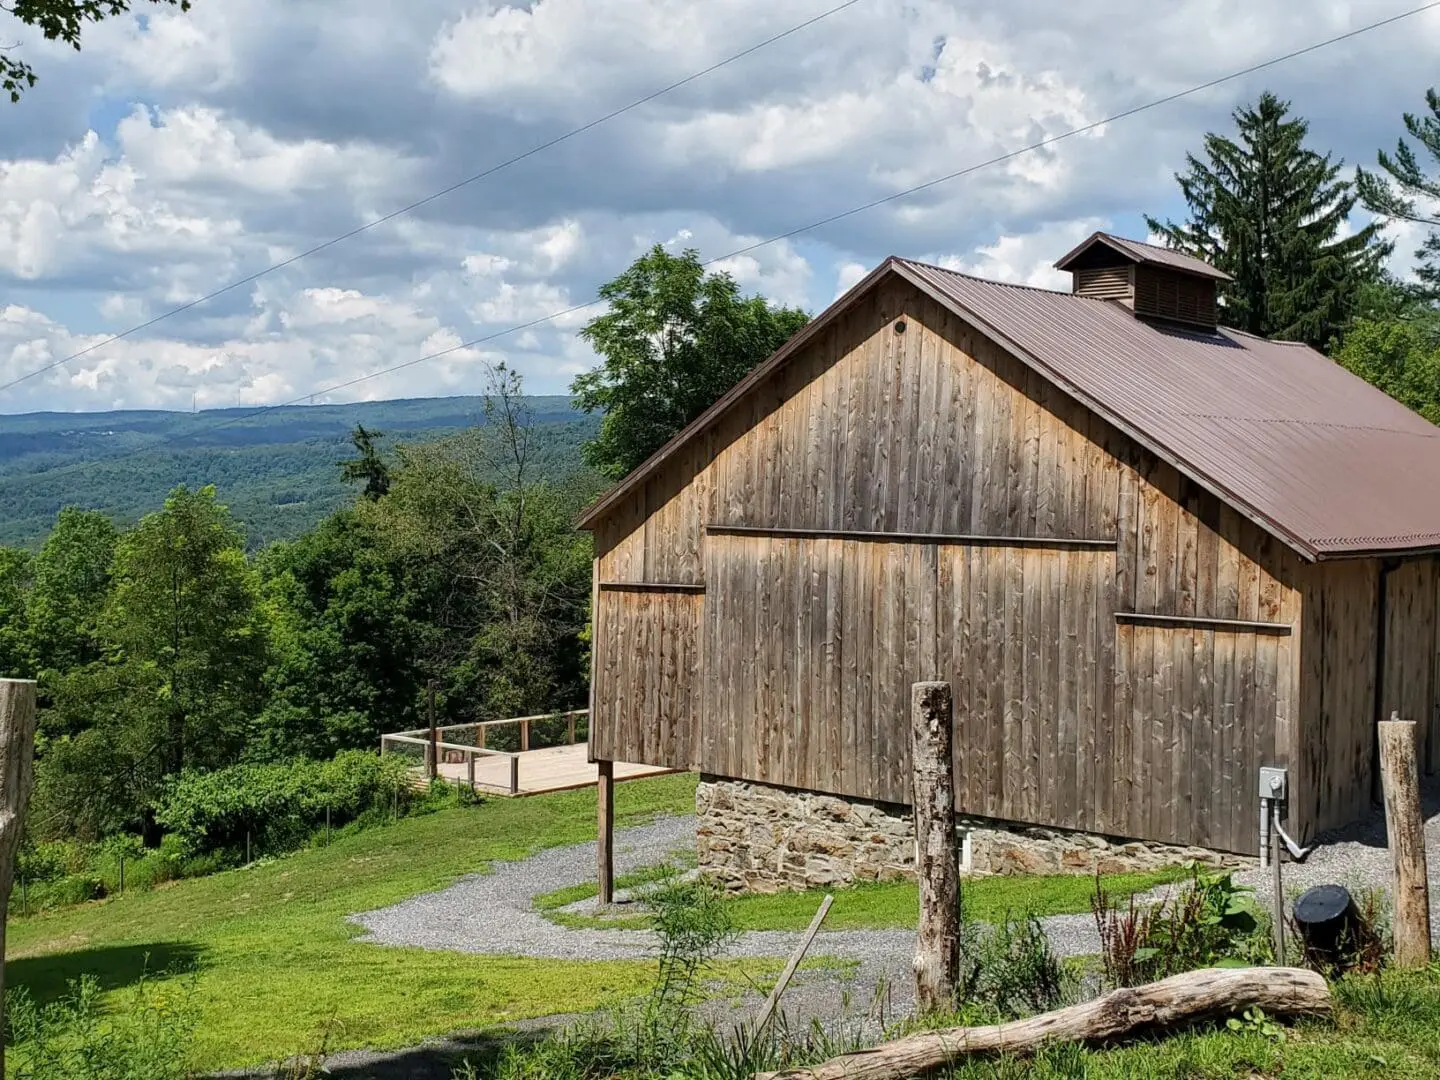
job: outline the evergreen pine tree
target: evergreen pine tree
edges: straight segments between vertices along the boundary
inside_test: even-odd
[[[1440,190],[1440,173],[1428,177],[1411,146],[1403,138],[1398,141],[1393,157],[1382,150],[1377,153],[1378,165],[1389,177],[1359,169],[1356,186],[1362,203],[1376,215],[1425,225],[1430,230],[1423,244],[1415,253],[1419,263],[1416,272],[1431,297],[1440,296]],[[1440,164],[1440,96],[1433,87],[1425,95],[1430,115],[1421,117],[1406,112],[1403,117],[1406,129],[1435,163]]]
[[[1221,323],[1247,332],[1327,347],[1353,317],[1358,291],[1379,277],[1383,260],[1391,248],[1378,237],[1380,225],[1374,222],[1349,235],[1341,235],[1358,197],[1350,181],[1338,179],[1344,163],[1306,148],[1307,121],[1288,117],[1290,105],[1266,91],[1254,106],[1235,110],[1236,139],[1210,132],[1205,138],[1204,161],[1187,154],[1187,170],[1176,177],[1191,214],[1182,225],[1146,217],[1148,225],[1169,246],[1203,259],[1234,277],[1220,291]]]
[[[380,455],[376,446],[377,441],[385,436],[383,432],[368,430],[358,423],[349,438],[358,453],[359,457],[339,462],[342,479],[348,482],[364,482],[363,497],[375,501],[388,493],[390,482],[389,468]]]

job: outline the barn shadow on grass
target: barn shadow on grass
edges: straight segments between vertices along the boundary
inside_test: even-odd
[[[153,943],[87,948],[8,960],[5,965],[5,984],[7,988],[24,986],[32,999],[43,1005],[65,996],[71,984],[86,975],[94,977],[101,990],[115,990],[135,985],[144,977],[157,978],[188,973],[203,966],[203,951],[200,946],[182,942],[157,942]]]

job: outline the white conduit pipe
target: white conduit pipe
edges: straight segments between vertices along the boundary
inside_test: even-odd
[[[1260,801],[1259,834],[1260,868],[1268,868],[1270,864],[1270,833],[1272,809],[1270,799],[1262,797]]]

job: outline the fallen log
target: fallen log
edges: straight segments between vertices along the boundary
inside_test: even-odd
[[[1118,989],[1087,1002],[1000,1025],[952,1028],[918,1033],[871,1049],[846,1054],[811,1067],[755,1075],[757,1080],[900,1080],[949,1066],[966,1056],[996,1054],[1027,1055],[1052,1042],[1104,1043],[1137,1033],[1176,1027],[1206,1018],[1232,1015],[1254,1006],[1275,1017],[1329,1015],[1332,1000],[1325,978],[1304,968],[1254,968],[1195,970],[1139,987]]]

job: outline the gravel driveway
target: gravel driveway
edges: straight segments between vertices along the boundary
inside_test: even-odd
[[[642,958],[654,952],[655,936],[645,930],[571,929],[557,926],[532,909],[533,897],[594,879],[595,843],[546,850],[520,862],[495,863],[490,873],[471,875],[443,890],[415,897],[384,909],[350,916],[367,931],[359,940],[382,944],[477,953],[559,959],[606,960]],[[868,1008],[878,985],[887,984],[886,1011],[907,1011],[912,1003],[909,967],[915,943],[913,930],[821,931],[807,955],[853,961],[851,971],[820,970],[803,973],[786,993],[786,1010],[796,1017],[836,1016],[843,1006]],[[659,863],[678,850],[694,849],[694,816],[679,816],[616,832],[616,874]],[[1057,953],[1079,955],[1099,951],[1094,926],[1089,914],[1050,917],[1042,921]],[[800,932],[744,932],[725,954],[730,957],[787,957],[800,941]]]
[[[656,938],[648,930],[570,929],[554,925],[531,907],[535,896],[594,879],[595,844],[548,849],[517,863],[496,863],[488,873],[471,875],[438,892],[424,894],[383,909],[351,916],[367,932],[359,939],[380,944],[477,953],[559,959],[608,960],[641,958],[653,953]],[[886,986],[885,1011],[904,1012],[912,1005],[909,966],[914,947],[913,930],[821,931],[808,955],[852,961],[850,971],[820,970],[803,973],[786,993],[786,1009],[798,1018],[833,1017],[870,1006],[878,986]],[[1283,888],[1289,897],[1314,884],[1337,883],[1352,887],[1388,886],[1391,872],[1382,813],[1360,825],[1327,836],[1303,864],[1284,863]],[[659,863],[672,854],[694,847],[694,816],[676,816],[616,832],[616,874]],[[1100,949],[1093,922],[1087,914],[1049,917],[1041,920],[1056,952],[1063,956],[1093,954]],[[744,932],[727,952],[732,957],[787,957],[799,941],[799,932]],[[1440,786],[1426,792],[1427,841],[1436,927],[1440,921]],[[1256,888],[1257,898],[1269,905],[1270,874],[1251,863],[1236,879]],[[753,1010],[755,994],[731,1007]],[[593,908],[590,901],[573,910]]]

